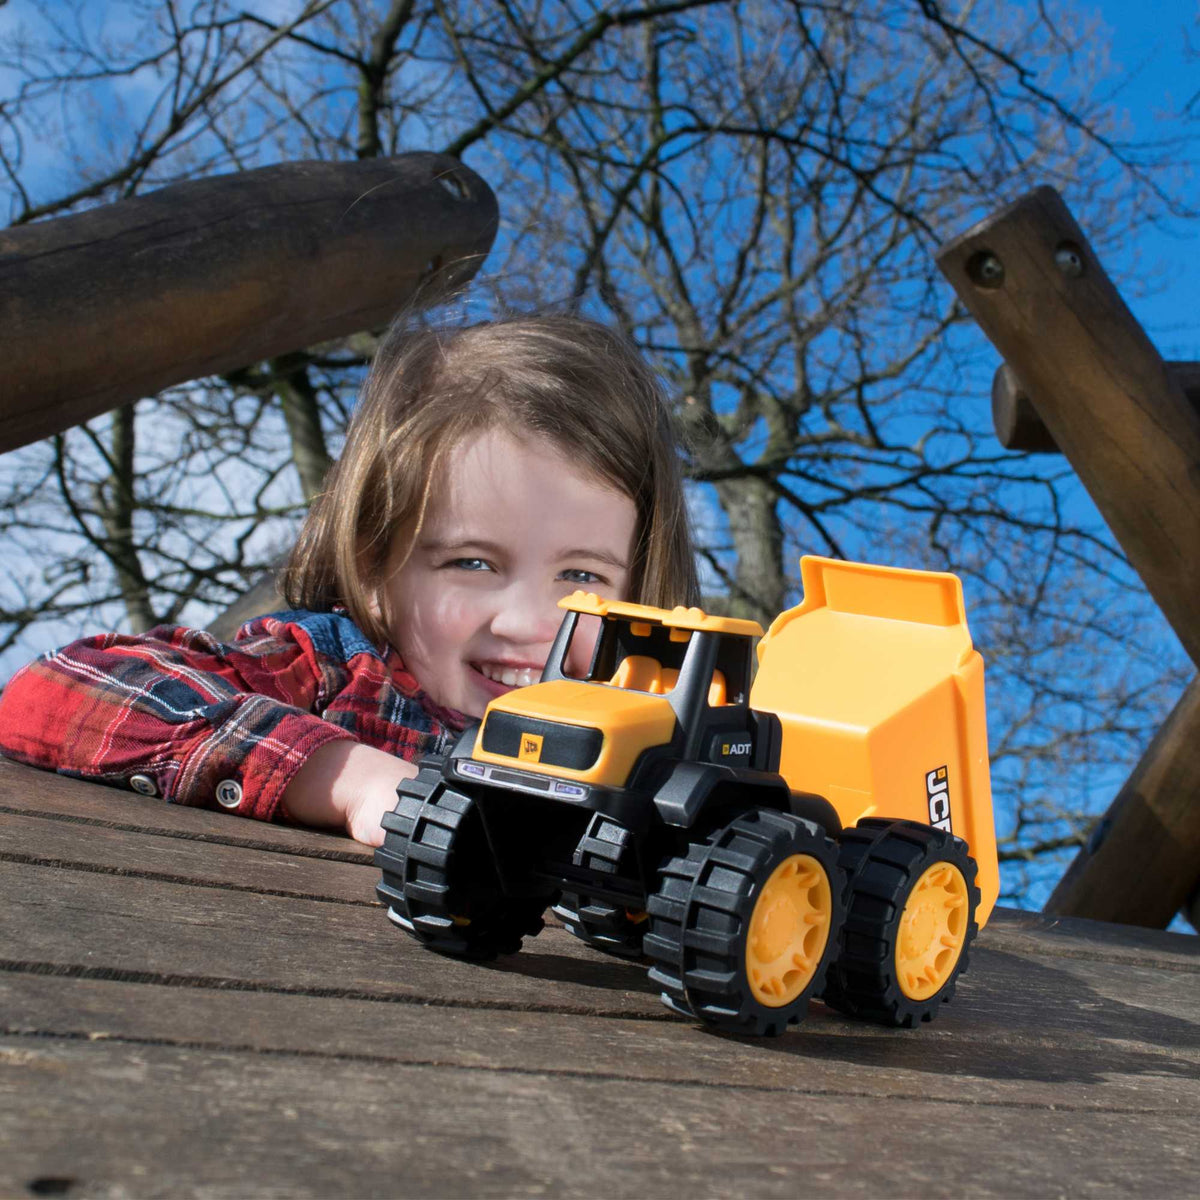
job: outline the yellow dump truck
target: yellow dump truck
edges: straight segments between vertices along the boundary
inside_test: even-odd
[[[391,920],[437,952],[473,959],[517,951],[551,906],[570,931],[602,951],[650,960],[650,974],[668,1007],[731,1032],[774,1035],[802,1017],[812,996],[852,1015],[903,1027],[930,1020],[952,995],[972,939],[996,903],[998,877],[986,742],[982,662],[968,634],[960,582],[956,576],[807,557],[801,561],[804,601],[776,618],[766,635],[756,622],[707,615],[697,608],[658,609],[578,592],[561,602],[566,614],[539,683],[495,699],[446,759],[425,759],[416,779],[402,783],[376,859],[383,873],[377,890]],[[575,639],[592,649],[586,674],[567,674]]]

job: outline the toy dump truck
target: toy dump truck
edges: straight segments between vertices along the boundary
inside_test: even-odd
[[[400,785],[396,810],[385,817],[378,892],[391,920],[437,952],[479,960],[519,950],[523,937],[538,933],[550,905],[571,932],[601,951],[650,960],[650,976],[670,1008],[732,1033],[773,1035],[800,1018],[814,995],[847,1014],[902,1027],[929,1020],[952,994],[973,937],[996,903],[998,876],[986,744],[982,659],[972,648],[957,577],[808,557],[801,561],[804,600],[776,619],[765,636],[756,622],[708,615],[696,608],[657,609],[578,592],[561,602],[566,613],[539,683],[497,697],[446,758],[426,758],[416,778]],[[575,637],[595,637],[589,668],[581,679],[567,674],[568,652]]]

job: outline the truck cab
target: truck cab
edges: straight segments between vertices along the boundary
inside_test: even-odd
[[[752,656],[762,629],[756,622],[707,615],[697,608],[662,610],[578,592],[560,602],[566,613],[539,683],[510,693],[490,703],[471,752],[473,760],[608,788],[648,787],[658,765],[678,760],[765,768],[754,751],[761,743],[749,705]],[[570,650],[576,638],[594,638],[589,664],[582,675],[569,673]]]

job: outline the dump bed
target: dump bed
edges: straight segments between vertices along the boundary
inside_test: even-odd
[[[980,925],[988,918],[999,889],[987,748],[982,658],[973,648],[966,621],[960,580],[953,575],[805,557],[801,562],[804,601],[777,617],[758,646],[759,667],[750,698],[753,708],[778,714],[783,732],[780,770],[793,790],[824,795],[835,807],[846,826],[868,816],[897,817],[939,826],[966,840],[979,867]]]

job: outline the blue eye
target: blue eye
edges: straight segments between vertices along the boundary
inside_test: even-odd
[[[489,563],[485,560],[478,558],[459,558],[451,560],[444,565],[447,567],[474,572],[483,571],[488,571],[492,569]]]
[[[582,585],[608,582],[595,573],[581,569],[569,569],[560,573],[560,578],[566,581]]]

